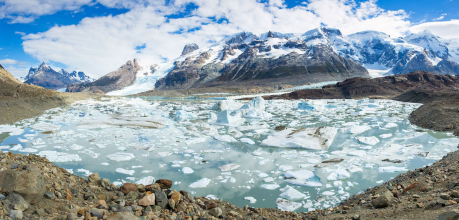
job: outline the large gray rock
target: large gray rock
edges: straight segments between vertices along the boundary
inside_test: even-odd
[[[23,215],[22,211],[18,210],[11,210],[9,214],[9,217],[13,219],[13,220],[16,219],[23,219]]]
[[[393,195],[390,191],[386,190],[380,195],[380,196],[372,201],[373,206],[376,208],[383,208],[388,207],[393,198]]]
[[[166,193],[160,190],[153,190],[153,192],[155,195],[155,199],[156,205],[162,208],[163,209],[165,209],[168,204],[168,199]]]
[[[30,205],[29,204],[21,195],[14,193],[10,193],[6,198],[8,199],[13,206],[14,209],[17,210],[24,211],[28,209]]]
[[[441,214],[437,219],[438,220],[458,220],[459,218],[459,210],[455,210],[451,211]]]
[[[40,171],[32,166],[28,171],[8,170],[0,172],[0,186],[2,190],[2,193],[8,193],[6,194],[15,193],[20,194],[29,204],[34,204],[40,201],[43,197],[46,188],[46,184]]]

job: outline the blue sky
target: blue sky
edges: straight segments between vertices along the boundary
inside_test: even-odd
[[[305,1],[291,0],[163,0],[0,0],[0,63],[16,77],[26,76],[29,68],[45,61],[56,69],[63,68],[70,71],[81,70],[96,78],[114,70],[130,59],[137,58],[146,69],[149,65],[178,57],[185,43],[195,43],[203,47],[224,37],[242,31],[250,31],[256,33],[272,31],[301,33],[324,24],[339,29],[345,34],[368,30],[374,30],[388,33],[392,36],[402,36],[410,32],[418,32],[426,29],[444,38],[459,37],[459,0],[314,0]]]

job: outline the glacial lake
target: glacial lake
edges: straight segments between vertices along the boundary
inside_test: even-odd
[[[409,114],[421,105],[387,100],[309,100],[237,101],[156,99],[151,97],[138,98],[108,98],[80,101],[67,108],[55,108],[38,117],[24,120],[13,124],[0,126],[0,149],[4,152],[11,151],[24,154],[33,153],[45,156],[57,165],[65,168],[70,172],[83,176],[96,172],[118,185],[127,182],[150,184],[155,179],[168,179],[174,182],[173,189],[189,191],[192,195],[223,199],[238,206],[264,207],[301,212],[330,207],[353,195],[390,179],[403,172],[428,165],[440,159],[449,152],[457,150],[459,139],[448,133],[429,131],[410,124],[408,118]],[[336,163],[321,163],[333,159]]]

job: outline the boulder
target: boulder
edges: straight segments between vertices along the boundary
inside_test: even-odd
[[[155,205],[155,194],[148,194],[145,196],[140,200],[139,201],[139,205],[142,206],[151,206]]]
[[[122,193],[123,192],[126,196],[129,192],[133,191],[137,191],[137,187],[134,184],[130,183],[124,183],[121,187],[120,189]]]
[[[22,196],[28,203],[33,204],[37,203],[42,199],[46,189],[46,184],[40,171],[33,167],[28,169],[28,171],[11,170],[7,170],[0,173],[0,186],[2,190],[2,193],[16,193]]]
[[[94,173],[88,176],[88,181],[91,182],[95,183],[99,181],[99,175],[98,173]]]
[[[386,190],[380,195],[380,196],[372,201],[373,206],[376,208],[383,208],[388,207],[393,198],[393,195],[390,191]]]
[[[157,185],[158,183],[162,190],[163,189],[169,189],[171,188],[173,183],[172,182],[172,181],[165,179],[160,179],[156,181]]]
[[[153,190],[154,195],[155,193],[156,206],[158,206],[162,209],[165,209],[168,204],[168,200],[167,196],[163,191],[159,190]]]
[[[25,211],[26,210],[30,207],[29,203],[20,195],[15,193],[11,193],[6,197],[10,202],[11,204],[15,210]]]
[[[438,216],[437,220],[458,220],[459,218],[459,210],[451,210],[453,211],[449,211],[442,214]]]
[[[13,219],[23,219],[23,215],[22,211],[18,210],[11,210],[9,214],[9,217]]]

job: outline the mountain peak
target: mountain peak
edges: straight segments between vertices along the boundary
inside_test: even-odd
[[[182,52],[181,56],[187,55],[188,54],[200,48],[199,47],[198,45],[194,43],[189,43],[191,44],[186,44]]]
[[[2,65],[0,63],[0,69],[4,69]]]

